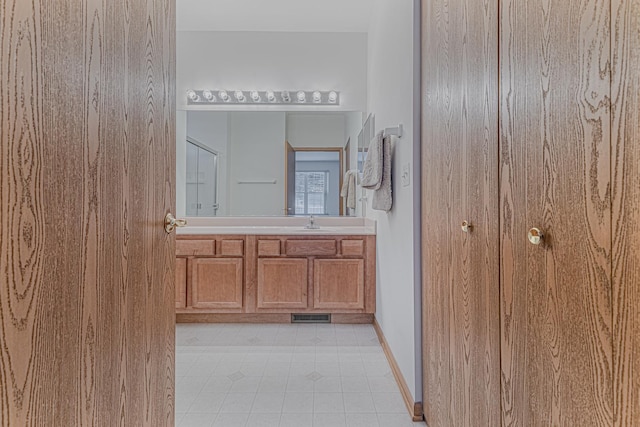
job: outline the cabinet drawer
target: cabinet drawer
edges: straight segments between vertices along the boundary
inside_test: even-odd
[[[176,254],[179,256],[211,256],[215,255],[215,240],[176,240]]]
[[[236,239],[225,239],[220,241],[220,255],[227,256],[244,256],[244,241]]]
[[[364,240],[342,240],[341,245],[342,255],[347,256],[364,256]]]
[[[258,256],[278,256],[281,254],[280,245],[280,240],[259,240],[258,245]]]
[[[301,256],[331,256],[337,254],[337,246],[335,240],[288,240],[286,243],[286,255]]]

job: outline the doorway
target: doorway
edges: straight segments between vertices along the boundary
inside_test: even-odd
[[[286,171],[285,190],[285,210],[288,215],[310,215],[341,216],[344,212],[344,207],[340,195],[345,171],[343,159],[343,148],[337,147],[328,148],[322,147],[316,147],[294,148],[287,142],[285,146]]]

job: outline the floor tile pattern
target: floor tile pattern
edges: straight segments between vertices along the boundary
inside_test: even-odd
[[[424,427],[425,423],[412,423],[372,325],[297,324],[275,325],[214,324],[177,324],[176,329],[176,425],[180,427],[410,427]]]

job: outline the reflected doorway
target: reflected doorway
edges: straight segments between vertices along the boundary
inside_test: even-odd
[[[286,142],[286,205],[285,210],[288,215],[319,215],[334,216],[343,215],[344,211],[343,202],[340,195],[344,174],[343,153],[343,148],[294,148]]]

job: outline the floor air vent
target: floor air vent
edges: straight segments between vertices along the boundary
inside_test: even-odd
[[[292,318],[291,323],[331,323],[331,314],[292,314]]]

